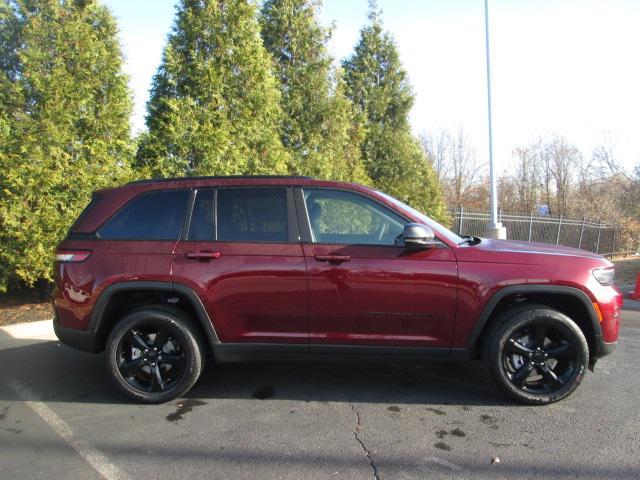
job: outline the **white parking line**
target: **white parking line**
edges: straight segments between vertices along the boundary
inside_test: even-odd
[[[34,411],[61,437],[83,458],[98,472],[107,480],[127,480],[128,476],[114,464],[104,455],[97,450],[91,443],[81,438],[77,438],[71,428],[52,410],[48,406],[41,402],[28,399],[36,398],[30,390],[21,384],[12,380],[9,385],[17,395],[22,400]]]

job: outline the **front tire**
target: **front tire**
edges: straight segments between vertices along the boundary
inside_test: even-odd
[[[483,352],[483,361],[499,388],[510,397],[522,403],[531,405],[548,404],[564,399],[573,392],[581,382],[589,362],[589,350],[585,336],[575,322],[562,313],[554,309],[539,305],[527,305],[509,310],[499,319],[484,345]]]
[[[162,403],[173,399],[184,394],[195,384],[201,373],[204,362],[204,349],[199,332],[182,312],[163,306],[153,306],[133,311],[122,319],[113,329],[107,341],[105,352],[108,371],[118,389],[131,399],[146,403]]]

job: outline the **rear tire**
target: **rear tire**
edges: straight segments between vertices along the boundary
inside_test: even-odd
[[[146,403],[162,403],[173,399],[186,393],[198,380],[204,365],[204,348],[200,333],[188,317],[178,310],[159,305],[135,310],[123,318],[114,328],[108,338],[105,349],[107,368],[112,379],[121,392],[131,399]]]
[[[589,362],[589,351],[586,339],[582,331],[569,317],[554,309],[540,305],[526,305],[506,311],[497,322],[484,345],[482,354],[483,362],[490,372],[496,384],[505,394],[522,403],[532,405],[549,404],[565,398],[573,392],[581,382]]]

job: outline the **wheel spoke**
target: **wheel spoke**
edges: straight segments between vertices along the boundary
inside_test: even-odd
[[[165,390],[165,384],[161,374],[161,372],[158,364],[151,367],[151,378],[149,390],[150,392],[161,391]]]
[[[541,323],[534,326],[534,343],[536,347],[543,348],[545,339],[546,338],[546,334],[549,328],[548,324]]]
[[[544,353],[548,355],[549,358],[566,357],[570,357],[574,356],[575,352],[573,346],[569,343],[563,343],[556,347],[544,350]]]
[[[163,346],[167,343],[169,336],[167,332],[165,331],[159,330],[161,331],[157,332],[153,343],[153,347],[159,349],[157,350],[161,350]]]
[[[186,362],[185,358],[179,355],[170,354],[166,355],[162,355],[160,363],[167,363],[174,367],[178,369],[182,369]]]
[[[133,376],[139,369],[141,369],[144,364],[143,358],[136,358],[138,359],[122,362],[118,367],[121,373],[125,378]]]
[[[530,375],[533,370],[533,363],[527,363],[521,367],[518,371],[514,373],[512,378],[512,382],[515,386],[519,388],[523,388],[527,379]]]
[[[556,390],[564,385],[563,381],[562,381],[546,364],[539,368],[540,372],[545,382],[552,390]]]
[[[511,337],[505,345],[505,353],[511,354],[515,354],[525,356],[527,356],[534,351],[523,345]]]
[[[125,336],[126,341],[136,348],[143,349],[148,349],[149,347],[146,342],[142,339],[138,333],[132,330],[130,330]]]

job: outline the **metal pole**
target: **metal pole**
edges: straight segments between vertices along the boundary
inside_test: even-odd
[[[583,220],[580,233],[578,249],[582,248],[581,247],[583,236],[586,221],[586,217],[583,217]]]
[[[461,205],[459,208],[460,217],[459,222],[459,229],[458,233],[461,237],[462,236],[463,224],[463,217],[464,209]]]
[[[532,234],[533,216],[533,212],[531,212],[530,215],[529,230],[528,241],[531,242]]]
[[[495,238],[506,238],[506,231],[498,220],[497,182],[493,154],[493,136],[492,113],[491,77],[490,62],[490,41],[489,18],[489,0],[484,0],[485,12],[485,38],[486,60],[487,94],[488,118],[488,137],[489,157],[490,179],[490,206],[491,218],[487,228],[487,236]]]
[[[596,253],[599,253],[599,249],[601,233],[602,225],[602,221],[600,221],[598,228],[597,240],[596,249]]]
[[[563,216],[561,213],[559,220],[557,235],[556,241],[556,245],[560,244],[559,243],[560,236],[562,224]]]
[[[613,258],[615,251],[615,245],[617,230],[617,224],[614,228],[612,240],[611,253],[611,258]]]

